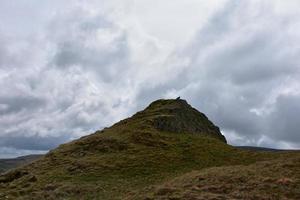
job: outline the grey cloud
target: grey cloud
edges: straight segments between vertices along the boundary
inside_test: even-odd
[[[9,42],[10,42],[8,38],[1,34],[0,35],[0,44],[1,42],[0,51],[0,69],[7,69],[14,66],[15,62],[14,58],[13,60],[13,55],[9,52],[8,48]]]
[[[13,113],[15,113],[26,110],[31,112],[43,106],[45,106],[46,102],[45,99],[35,97],[25,96],[17,96],[13,97],[0,97],[0,105],[3,105],[3,109],[0,109],[0,115],[5,115]]]
[[[255,36],[245,43],[239,46],[227,47],[226,51],[216,55],[208,61],[210,63],[206,64],[213,68],[208,71],[209,75],[214,77],[225,78],[231,81],[236,85],[249,84],[260,82],[265,82],[274,80],[274,79],[290,75],[294,73],[298,73],[297,63],[291,63],[289,62],[295,58],[291,55],[286,55],[286,57],[281,57],[280,54],[281,48],[286,48],[283,41],[274,45],[274,40],[277,40],[277,36],[269,32],[268,34],[264,34]],[[255,37],[261,37],[258,39]],[[224,68],[221,71],[220,68]]]
[[[108,52],[104,49],[90,48],[86,48],[81,44],[79,42],[71,41],[60,44],[57,46],[58,51],[55,56],[53,60],[55,65],[58,67],[69,68],[67,67],[81,66],[85,69],[92,70],[98,73],[102,77],[104,81],[112,81],[113,79],[124,71],[127,66],[126,61],[128,50],[127,51],[126,38],[124,37],[119,38],[113,42],[117,46],[115,52]],[[115,71],[118,73],[109,73],[109,68],[114,66],[116,62],[123,63],[124,66],[115,66],[120,69]]]
[[[130,66],[128,58],[130,53],[128,41],[127,37],[127,33],[118,26],[104,16],[100,15],[91,16],[83,10],[76,9],[67,15],[61,16],[59,22],[53,21],[49,27],[52,31],[49,37],[56,48],[55,54],[50,63],[49,64],[61,69],[67,69],[75,67],[80,67],[85,70],[90,71],[94,73],[105,82],[110,82],[118,80],[118,77],[124,76]]]
[[[283,95],[278,97],[273,111],[270,114],[269,125],[268,123],[270,138],[271,136],[273,140],[282,140],[288,142],[299,144],[300,142],[300,128],[299,123],[300,103],[299,105],[300,99],[300,95]]]
[[[69,140],[69,139],[66,135],[62,135],[58,137],[53,137],[49,136],[45,137],[40,137],[36,135],[30,137],[22,136],[19,137],[13,136],[0,137],[1,140],[0,145],[3,147],[19,149],[33,150],[38,151],[46,151],[50,149],[52,149],[58,146],[58,144],[63,143]]]

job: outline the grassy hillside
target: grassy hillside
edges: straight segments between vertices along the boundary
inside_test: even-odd
[[[154,187],[150,187],[141,191],[137,194],[133,194],[126,199],[153,199],[157,200],[178,199],[192,200],[199,199],[207,200],[226,199],[294,199],[292,200],[300,199],[300,152],[283,154],[277,159],[269,161],[260,162],[246,166],[215,167],[198,171],[193,171],[177,178]]]
[[[192,171],[213,167],[237,165],[244,166],[263,160],[272,160],[286,155],[283,153],[253,152],[237,149],[228,145],[216,126],[211,123],[203,114],[197,111],[182,100],[161,100],[153,103],[146,109],[130,118],[122,121],[111,127],[74,141],[63,145],[47,154],[44,158],[26,166],[10,172],[0,177],[0,198],[13,199],[109,199],[139,198],[144,199],[139,192],[150,186],[156,186]]]

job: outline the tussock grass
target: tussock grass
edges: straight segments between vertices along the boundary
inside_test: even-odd
[[[246,166],[242,165],[222,167],[214,167],[198,171],[193,171],[154,187],[153,186],[142,190],[137,193],[127,197],[127,199],[153,199],[157,200],[178,199],[192,200],[217,199],[294,199],[292,200],[300,199],[300,157],[299,153],[290,153],[284,156],[282,155],[277,159],[268,161],[260,162]]]

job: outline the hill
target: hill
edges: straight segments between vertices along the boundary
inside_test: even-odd
[[[18,158],[4,159],[0,159],[0,174],[10,169],[11,169],[27,164],[36,160],[42,156],[43,155],[26,155],[28,156],[16,157]]]
[[[217,127],[203,114],[192,107],[184,100],[159,100],[152,103],[144,110],[127,119],[121,121],[110,127],[63,145],[51,151],[44,157],[30,164],[11,171],[0,177],[0,198],[13,199],[110,199],[140,198],[144,199],[139,192],[150,186],[157,186],[178,177],[183,176],[192,171],[200,171],[206,168],[228,166],[246,166],[259,161],[264,161],[286,157],[286,153],[256,152],[238,149],[226,144],[226,140]],[[299,154],[289,153],[289,158],[295,157]]]
[[[287,151],[292,151],[290,150],[276,149],[263,147],[247,146],[236,146],[236,148],[247,150],[254,151],[265,151],[272,152]]]

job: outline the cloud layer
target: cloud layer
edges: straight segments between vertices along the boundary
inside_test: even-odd
[[[254,0],[243,2],[232,0],[206,3],[206,1],[168,1],[158,4],[146,0],[137,2],[132,0],[120,1],[76,1],[71,5],[59,1],[47,2],[48,7],[35,0],[14,2],[9,0],[1,2],[0,39],[0,156],[12,156],[24,153],[45,151],[65,142],[109,125],[141,109],[156,98],[173,98],[180,95],[201,111],[205,112],[222,130],[232,145],[255,145],[279,148],[300,148],[300,129],[297,125],[298,120],[300,93],[300,68],[298,58],[300,54],[300,22],[296,7],[300,5],[297,1],[258,1]],[[207,12],[195,13],[202,10]]]

